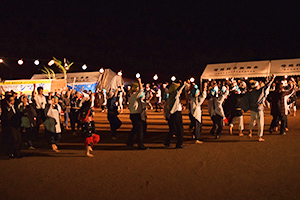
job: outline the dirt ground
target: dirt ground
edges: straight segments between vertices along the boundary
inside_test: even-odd
[[[209,133],[212,123],[208,116],[207,109],[205,105],[203,109],[204,114],[203,121],[204,125],[202,133],[204,144],[195,144],[188,130],[189,120],[187,111],[183,111],[184,130],[185,128],[184,143],[187,149],[165,149],[162,143],[167,135],[168,127],[162,113],[148,111],[148,132],[144,139],[145,145],[151,149],[144,151],[136,149],[129,149],[124,145],[131,127],[128,110],[119,115],[123,124],[118,133],[118,140],[112,140],[108,122],[105,113],[97,111],[95,119],[97,129],[101,135],[101,142],[94,147],[94,158],[84,157],[84,148],[81,136],[73,136],[70,130],[63,133],[60,145],[61,153],[55,153],[51,151],[43,135],[35,142],[36,150],[22,150],[24,158],[8,160],[4,155],[2,150],[0,162],[0,200],[26,199],[117,199],[225,199],[300,199],[300,131],[299,115],[295,117],[289,115],[288,120],[289,131],[286,136],[282,136],[277,132],[270,134],[267,130],[271,121],[270,111],[266,108],[265,117],[265,142],[258,142],[255,134],[253,138],[238,136],[237,124],[234,128],[234,136],[229,135],[227,126],[225,127],[219,140],[214,139]],[[248,130],[249,111],[245,116],[245,134]],[[171,146],[175,147],[175,137]]]

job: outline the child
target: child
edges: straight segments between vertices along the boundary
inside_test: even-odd
[[[93,112],[91,107],[92,95],[88,96],[90,97],[84,97],[83,102],[82,100],[82,105],[79,112],[79,117],[81,122],[82,128],[82,133],[86,138],[84,144],[86,149],[86,153],[85,153],[87,157],[93,157],[95,156],[90,153],[93,151],[93,145],[98,143],[100,139],[100,135],[96,134],[95,128],[95,124],[93,120]]]

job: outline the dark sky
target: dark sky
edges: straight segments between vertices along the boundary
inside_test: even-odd
[[[7,65],[0,64],[0,77],[5,79],[24,78],[30,78],[35,73],[54,56],[60,59],[66,58],[76,63],[70,71],[82,71],[81,64],[86,63],[89,71],[99,70],[100,67],[110,68],[116,71],[122,69],[124,76],[133,78],[136,72],[140,72],[145,81],[151,80],[154,74],[158,73],[160,80],[167,80],[173,75],[183,79],[192,76],[199,77],[207,63],[212,63],[257,60],[265,60],[300,57],[300,22],[297,9],[300,5],[267,5],[251,3],[241,4],[218,3],[214,4],[193,1],[178,3],[171,1],[167,3],[148,1],[131,3],[124,1],[99,1],[95,3],[89,3],[85,1],[62,1],[3,1],[0,7],[0,57],[5,59]],[[34,58],[45,59],[39,67],[33,65]],[[23,58],[25,62],[23,66],[16,65],[18,58]]]

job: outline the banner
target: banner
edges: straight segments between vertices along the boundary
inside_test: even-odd
[[[1,92],[8,91],[14,90],[13,91],[18,93],[21,92],[27,94],[31,94],[33,90],[34,87],[33,84],[36,84],[36,88],[39,87],[43,87],[44,89],[44,94],[47,94],[49,91],[50,93],[51,85],[51,80],[10,80],[0,83],[1,91],[3,86],[4,91]]]

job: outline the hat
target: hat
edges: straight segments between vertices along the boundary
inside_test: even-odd
[[[176,83],[172,83],[169,89],[169,93],[175,92],[180,85],[181,84]]]
[[[251,88],[256,88],[259,84],[259,82],[254,80],[251,80],[250,82]]]
[[[132,83],[131,86],[131,90],[130,88],[129,93],[133,92],[135,90],[139,87],[139,84],[137,83]]]

